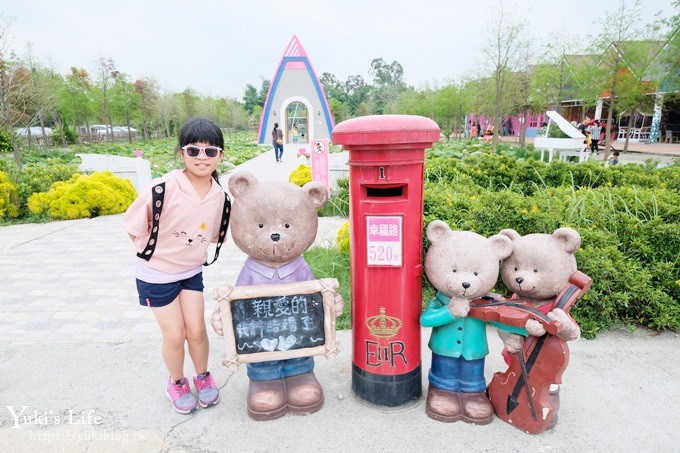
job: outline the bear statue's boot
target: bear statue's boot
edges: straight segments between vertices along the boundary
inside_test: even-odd
[[[483,425],[493,422],[494,414],[493,406],[484,392],[474,393],[464,393],[460,393],[460,397],[462,408],[462,417],[465,422]]]
[[[287,411],[286,398],[286,391],[285,384],[283,379],[275,379],[273,380],[266,380],[262,381],[250,380],[247,399],[247,404],[248,414],[252,419],[260,421],[265,420],[271,420],[285,415]]]
[[[322,407],[324,400],[323,389],[317,380],[313,371],[284,378],[286,389],[286,395],[288,408],[291,413],[295,415],[305,415],[313,413],[317,411]]]
[[[461,405],[459,393],[443,390],[430,386],[428,388],[428,393],[426,403],[426,414],[431,418],[443,422],[449,423],[457,421],[461,419]]]

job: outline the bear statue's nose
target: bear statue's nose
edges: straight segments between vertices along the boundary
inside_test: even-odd
[[[278,233],[272,233],[271,236],[270,236],[273,241],[276,242],[280,240],[280,234]]]
[[[516,277],[516,279],[515,279],[518,284],[520,284],[524,281],[523,277],[519,276],[521,277]]]
[[[463,282],[462,284],[463,288],[467,289],[471,286],[469,282]]]

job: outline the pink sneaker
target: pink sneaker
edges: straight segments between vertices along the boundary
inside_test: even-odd
[[[216,387],[213,376],[209,373],[206,375],[198,375],[193,378],[193,381],[198,394],[199,405],[204,408],[217,404],[220,398],[218,389]]]
[[[184,376],[178,385],[170,378],[166,390],[166,394],[171,401],[173,409],[177,412],[183,414],[189,414],[198,408],[198,403],[191,390],[189,382]]]

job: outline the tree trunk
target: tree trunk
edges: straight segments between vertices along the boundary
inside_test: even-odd
[[[492,122],[493,131],[492,138],[492,153],[496,155],[499,141],[499,136],[498,131],[499,129],[498,124],[498,120],[499,116],[498,115],[494,115]]]
[[[13,151],[13,153],[17,166],[17,168],[20,172],[23,168],[23,163],[22,165],[21,154],[17,142],[16,138],[16,134],[13,127],[9,127],[9,129]]]
[[[126,113],[126,122],[128,131],[128,136],[129,144],[132,144],[132,136],[130,126],[129,114]]]
[[[605,162],[609,161],[608,160],[611,149],[611,144],[609,140],[609,129],[611,126],[615,104],[616,95],[617,91],[618,73],[620,65],[620,61],[618,57],[616,60],[615,69],[613,72],[613,79],[612,88],[610,94],[610,102],[609,111],[607,117],[607,125],[608,131],[604,157]]]
[[[48,148],[50,144],[45,130],[45,126],[44,119],[41,114],[39,118],[40,122],[41,131],[44,149]]]

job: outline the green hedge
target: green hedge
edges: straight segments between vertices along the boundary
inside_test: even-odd
[[[680,164],[658,169],[653,166],[623,165],[607,168],[594,162],[576,163],[555,162],[548,164],[533,160],[520,161],[507,156],[481,154],[467,157],[464,161],[436,157],[427,160],[424,205],[425,224],[437,219],[444,220],[454,228],[473,231],[486,236],[494,235],[504,228],[513,228],[523,235],[536,232],[549,233],[562,226],[572,227],[581,233],[582,245],[576,254],[579,268],[593,279],[593,286],[571,312],[582,327],[584,336],[593,337],[597,331],[621,322],[630,325],[641,325],[656,329],[680,330]],[[500,281],[497,290],[504,291]]]
[[[576,255],[579,268],[593,279],[593,286],[572,310],[572,314],[581,325],[585,337],[594,337],[597,331],[621,323],[631,326],[640,325],[655,329],[680,330],[680,163],[658,169],[652,162],[645,165],[622,165],[605,168],[601,163],[591,162],[578,163],[554,162],[548,164],[535,160],[482,153],[465,156],[463,160],[452,157],[429,154],[425,164],[424,225],[435,219],[444,220],[456,229],[474,231],[485,236],[496,234],[504,228],[513,228],[521,234],[550,233],[560,227],[567,226],[576,229],[582,237],[582,244]],[[334,196],[336,206],[348,206],[348,192],[345,187]],[[424,279],[424,299],[428,300],[435,291]],[[500,279],[496,291],[507,291]]]

